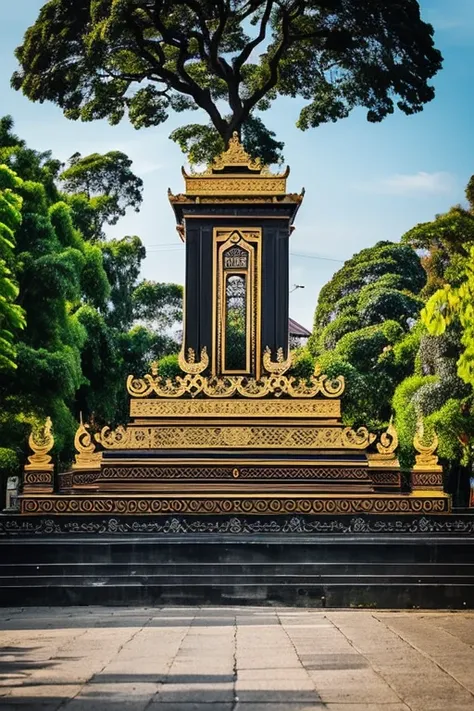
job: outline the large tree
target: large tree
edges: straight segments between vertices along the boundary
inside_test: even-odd
[[[208,144],[210,153],[217,153],[236,130],[240,132],[255,111],[266,110],[278,96],[300,97],[304,102],[297,123],[302,130],[345,117],[354,107],[366,107],[368,121],[379,122],[397,107],[407,115],[420,111],[435,95],[430,81],[443,64],[440,52],[434,47],[432,27],[421,20],[418,0],[234,0],[49,0],[42,8],[36,21],[27,31],[22,45],[15,51],[21,67],[12,78],[13,86],[35,101],[50,100],[58,104],[69,118],[87,120],[106,118],[112,123],[120,122],[125,113],[136,128],[164,123],[171,111],[203,109],[210,118],[214,137],[193,135]],[[263,124],[254,153],[266,144]]]

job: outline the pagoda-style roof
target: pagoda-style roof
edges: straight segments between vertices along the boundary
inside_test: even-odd
[[[185,182],[185,193],[175,195],[169,191],[169,199],[173,207],[189,203],[211,202],[226,203],[244,202],[267,203],[291,203],[296,206],[302,202],[304,191],[300,194],[287,193],[286,182],[290,171],[288,166],[282,173],[273,173],[258,159],[253,159],[245,150],[239,139],[238,132],[234,132],[227,149],[220,155],[201,173],[188,173],[183,167],[182,172]]]

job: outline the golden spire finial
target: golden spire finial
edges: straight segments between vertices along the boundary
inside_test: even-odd
[[[257,170],[261,171],[263,167],[261,160],[259,158],[253,159],[245,150],[241,142],[240,141],[238,132],[234,131],[227,148],[224,152],[215,158],[211,165],[212,170],[221,170],[227,167],[240,167],[245,166],[251,170]]]

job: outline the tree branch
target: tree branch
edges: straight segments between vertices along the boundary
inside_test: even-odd
[[[247,60],[254,49],[265,39],[267,26],[274,2],[274,0],[267,0],[265,9],[260,24],[260,29],[259,33],[242,51],[238,57],[234,60],[233,65],[240,76],[240,69]]]
[[[279,45],[275,52],[270,58],[268,65],[270,72],[268,79],[247,99],[243,103],[243,110],[239,118],[238,123],[243,123],[248,117],[252,109],[278,82],[278,68],[280,60],[284,52],[288,47],[290,43],[290,37],[289,33],[290,27],[290,17],[287,11],[283,9],[282,20],[282,37]]]

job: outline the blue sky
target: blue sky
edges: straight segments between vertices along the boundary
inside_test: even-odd
[[[407,117],[399,113],[376,125],[367,122],[363,111],[354,112],[348,119],[303,133],[296,128],[297,106],[290,100],[279,100],[263,119],[285,142],[285,157],[291,168],[289,187],[291,192],[306,188],[306,195],[291,240],[291,283],[306,286],[291,294],[291,316],[310,328],[319,290],[351,254],[382,239],[397,241],[406,230],[464,200],[464,188],[474,169],[474,133],[472,129],[472,115],[474,107],[474,0],[421,0],[423,16],[435,26],[437,44],[445,58],[444,70],[435,78],[436,98],[417,116]],[[139,214],[132,212],[108,233],[112,236],[137,233],[147,246],[148,254],[143,270],[144,278],[184,283],[184,251],[176,231],[172,212],[167,200],[167,187],[178,193],[183,188],[180,170],[184,157],[168,135],[183,119],[175,116],[161,127],[137,131],[125,122],[114,128],[102,121],[89,124],[68,121],[54,105],[32,103],[8,86],[16,64],[13,53],[27,27],[34,22],[43,0],[19,0],[13,3],[2,0],[0,10],[0,115],[12,114],[16,132],[37,150],[52,150],[55,156],[64,160],[77,151],[85,155],[94,151],[123,150],[134,160],[134,170],[143,178],[145,185],[143,208]],[[296,256],[311,254],[322,258]]]

